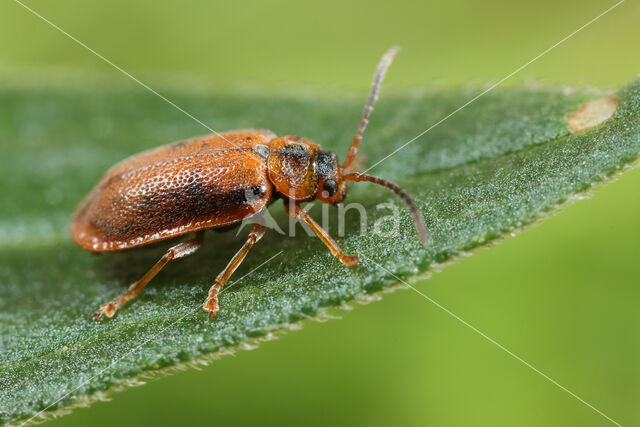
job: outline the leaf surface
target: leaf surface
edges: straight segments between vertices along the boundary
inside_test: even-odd
[[[351,184],[347,203],[361,203],[366,213],[366,233],[360,233],[360,220],[355,209],[347,211],[343,234],[334,208],[330,208],[329,230],[346,252],[360,256],[363,264],[349,269],[341,265],[316,238],[308,237],[298,224],[295,238],[269,232],[254,248],[221,294],[219,318],[211,320],[200,308],[210,285],[242,243],[247,231],[207,232],[204,247],[194,255],[169,264],[144,292],[108,321],[98,322],[91,317],[98,305],[118,295],[152,265],[172,243],[95,257],[73,245],[67,233],[71,211],[110,165],[136,152],[203,133],[201,127],[153,95],[136,89],[0,86],[0,139],[2,146],[0,244],[0,422],[28,419],[43,410],[51,411],[90,400],[145,373],[198,359],[255,341],[325,309],[353,301],[397,284],[395,275],[408,281],[466,251],[495,240],[535,221],[636,160],[640,151],[640,82],[634,81],[615,92],[536,86],[519,87],[492,91],[369,171],[399,184],[414,197],[425,218],[432,242],[426,249],[417,241],[410,217],[400,200],[384,189],[367,183]],[[197,94],[173,91],[164,95],[218,131],[245,128],[268,128],[280,135],[293,134],[313,140],[344,157],[360,115],[363,100],[356,96],[311,94],[299,96]],[[430,90],[383,94],[361,147],[366,169],[478,94],[476,90]],[[616,102],[612,117],[598,125],[574,133],[566,120],[588,101],[612,97]],[[276,202],[269,210],[284,231],[289,228],[281,202]],[[401,226],[395,231],[379,221],[390,214],[397,207]],[[318,220],[323,212],[317,202],[311,211]],[[388,237],[371,232],[376,222]],[[597,112],[585,122],[599,124]]]

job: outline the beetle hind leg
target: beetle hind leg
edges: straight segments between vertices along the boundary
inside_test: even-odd
[[[210,289],[207,299],[203,305],[203,309],[209,312],[209,316],[216,316],[219,310],[218,297],[220,290],[225,284],[233,273],[242,262],[253,245],[262,238],[266,231],[266,227],[260,224],[254,224],[252,229],[247,238],[247,240],[240,250],[236,253],[224,270],[217,276],[215,283]]]
[[[192,254],[201,246],[204,235],[204,231],[199,231],[193,239],[181,243],[170,248],[156,264],[140,279],[132,284],[127,291],[115,299],[107,303],[101,305],[94,315],[99,321],[104,314],[111,319],[119,307],[125,304],[132,298],[139,294],[148,282],[155,277],[158,273],[169,261],[183,257]]]

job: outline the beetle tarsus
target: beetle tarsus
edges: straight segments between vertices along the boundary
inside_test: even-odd
[[[349,267],[354,266],[360,263],[361,262],[358,256],[343,255],[340,259],[340,260],[345,266]]]
[[[119,306],[118,302],[113,301],[111,302],[100,305],[99,309],[94,313],[95,320],[101,320],[103,315],[109,318],[113,317]]]
[[[203,309],[209,313],[209,317],[217,317],[217,312],[219,311],[218,296],[218,288],[212,288],[209,293],[209,295],[206,301],[203,305]]]

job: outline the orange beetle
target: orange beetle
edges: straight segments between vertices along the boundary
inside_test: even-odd
[[[299,203],[317,199],[333,205],[344,200],[348,181],[368,181],[387,187],[400,196],[411,210],[420,239],[426,243],[426,233],[422,218],[412,199],[400,188],[380,178],[358,173],[345,172],[357,157],[358,147],[377,96],[381,81],[397,50],[392,48],[382,58],[375,73],[369,99],[352,145],[341,167],[334,152],[323,151],[313,142],[293,136],[278,137],[268,130],[246,130],[200,137],[167,145],[132,156],[111,168],[78,207],[72,217],[71,236],[80,247],[96,253],[128,249],[194,232],[196,237],[171,247],[157,263],[139,280],[131,285],[127,292],[110,302],[101,305],[95,315],[98,320],[103,314],[111,318],[118,308],[140,292],[144,287],[169,261],[192,254],[201,246],[205,230],[229,226],[253,216],[259,216],[276,198],[282,198],[287,206],[287,212],[292,218],[304,221],[344,265],[351,266],[359,263],[358,257],[344,254],[334,240],[309,215]],[[257,221],[250,232],[246,242],[216,279],[203,306],[212,316],[219,312],[218,293],[255,243],[264,235],[266,228]]]

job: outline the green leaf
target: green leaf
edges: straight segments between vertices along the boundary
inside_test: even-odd
[[[505,236],[542,217],[633,162],[640,152],[640,82],[636,81],[615,92],[532,86],[491,91],[370,171],[400,185],[415,198],[424,215],[433,242],[426,249],[418,243],[408,211],[392,193],[366,183],[351,185],[347,202],[360,202],[366,209],[368,230],[390,211],[377,205],[390,202],[401,211],[401,226],[392,237],[359,232],[360,222],[354,209],[346,215],[345,235],[340,237],[335,209],[331,209],[330,230],[347,253],[361,256],[362,266],[344,268],[317,239],[306,236],[300,225],[294,238],[269,233],[256,245],[222,293],[220,317],[211,320],[200,307],[211,283],[242,243],[247,232],[208,233],[202,250],[168,265],[143,293],[108,321],[96,322],[91,315],[98,306],[122,292],[161,256],[170,243],[95,257],[73,245],[67,233],[71,211],[110,165],[141,150],[202,133],[202,127],[155,96],[136,88],[17,87],[6,84],[0,87],[0,133],[3,140],[0,215],[0,422],[28,419],[38,413],[89,402],[104,392],[130,383],[139,375],[206,358],[259,340],[322,311],[397,285],[397,277],[410,280],[470,249]],[[307,94],[299,97],[268,94],[221,95],[170,91],[164,95],[218,131],[254,127],[310,138],[344,157],[361,112],[362,96]],[[370,166],[478,94],[477,90],[442,90],[383,93],[361,148]],[[607,122],[572,133],[566,119],[586,102],[610,97],[620,104]],[[280,202],[269,209],[283,229],[288,225]],[[312,213],[319,218],[321,208],[317,202]]]

